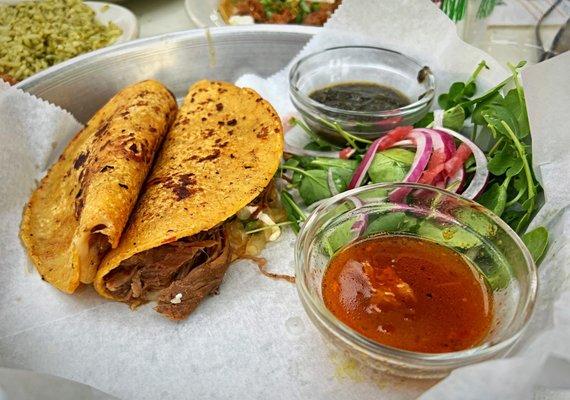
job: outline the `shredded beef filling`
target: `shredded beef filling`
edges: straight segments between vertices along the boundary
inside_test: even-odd
[[[105,282],[106,288],[115,299],[129,303],[135,307],[147,301],[157,299],[158,303],[155,310],[174,320],[184,319],[196,308],[203,298],[217,290],[231,261],[229,245],[224,225],[208,231],[139,253],[122,262],[120,266],[107,275]]]

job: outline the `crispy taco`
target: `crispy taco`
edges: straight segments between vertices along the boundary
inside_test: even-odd
[[[22,241],[42,278],[64,292],[72,293],[80,283],[91,283],[102,258],[109,249],[117,247],[122,233],[156,153],[176,115],[177,107],[175,98],[161,83],[149,80],[132,85],[120,91],[94,115],[84,128],[72,140],[33,193],[24,211],[20,234]]]
[[[192,86],[167,137],[119,245],[106,256],[99,269],[94,285],[100,295],[136,306],[151,300],[158,300],[156,310],[172,319],[182,319],[188,316],[205,296],[217,290],[231,261],[240,255],[235,253],[239,245],[231,246],[229,235],[229,227],[238,211],[253,203],[259,203],[266,198],[283,151],[283,134],[281,122],[275,110],[253,90],[239,88],[231,84],[222,82],[200,81]]]

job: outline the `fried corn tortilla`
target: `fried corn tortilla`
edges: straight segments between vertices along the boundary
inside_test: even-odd
[[[159,82],[149,80],[132,85],[123,89],[98,111],[87,124],[72,140],[33,193],[24,211],[20,234],[22,240],[31,258],[43,279],[65,292],[72,293],[80,283],[92,283],[97,267],[105,253],[119,244],[120,237],[157,151],[176,114],[177,108],[173,95]]]
[[[94,284],[99,295],[137,305],[158,298],[158,311],[173,319],[181,319],[187,316],[206,295],[217,289],[231,259],[224,223],[256,198],[270,183],[278,167],[283,149],[283,134],[281,122],[275,110],[253,90],[239,88],[231,84],[222,82],[200,81],[192,86],[167,137],[119,245],[106,256],[99,269]]]

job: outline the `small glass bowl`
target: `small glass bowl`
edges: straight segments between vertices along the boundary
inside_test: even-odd
[[[429,186],[417,184],[396,183],[369,185],[339,194],[319,206],[306,220],[297,239],[295,251],[296,285],[302,303],[311,320],[330,343],[365,366],[396,375],[415,378],[437,378],[445,376],[453,369],[505,354],[520,336],[533,310],[537,289],[536,267],[529,252],[517,234],[503,221],[481,205],[446,191]],[[460,351],[434,354],[402,350],[375,342],[352,329],[335,317],[325,306],[322,295],[322,280],[331,258],[341,248],[352,242],[376,235],[411,235],[431,240],[454,249],[486,277],[493,294],[493,320],[487,337],[475,347]],[[355,229],[354,223],[362,219],[366,222],[365,229]]]
[[[322,119],[337,123],[349,133],[369,139],[374,139],[397,126],[413,124],[425,116],[429,109],[435,93],[435,80],[431,71],[405,55],[394,51],[380,48],[361,46],[348,46],[332,48],[306,56],[295,63],[289,72],[289,86],[291,100],[308,125],[325,140],[337,144],[343,144],[344,140],[339,134],[322,123]],[[310,94],[319,89],[335,84],[361,82],[373,83],[394,88],[406,96],[413,103],[397,109],[374,112],[350,111],[327,106],[310,98]]]

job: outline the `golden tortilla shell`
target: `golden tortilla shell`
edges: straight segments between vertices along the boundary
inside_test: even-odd
[[[108,249],[116,247],[157,150],[175,117],[177,108],[176,101],[170,92],[159,82],[148,80],[126,87],[117,94],[95,114],[85,127],[70,142],[57,162],[53,165],[32,195],[24,211],[20,234],[22,240],[31,258],[43,279],[65,292],[72,293],[81,282],[92,283],[101,258]]]
[[[278,167],[283,150],[283,132],[280,119],[272,106],[251,89],[242,89],[225,82],[200,81],[192,86],[164,143],[161,151],[125,232],[118,247],[110,252],[102,262],[94,283],[96,290],[104,297],[113,298],[111,293],[105,289],[104,277],[123,261],[138,253],[212,228],[232,216],[258,196],[271,180]]]

